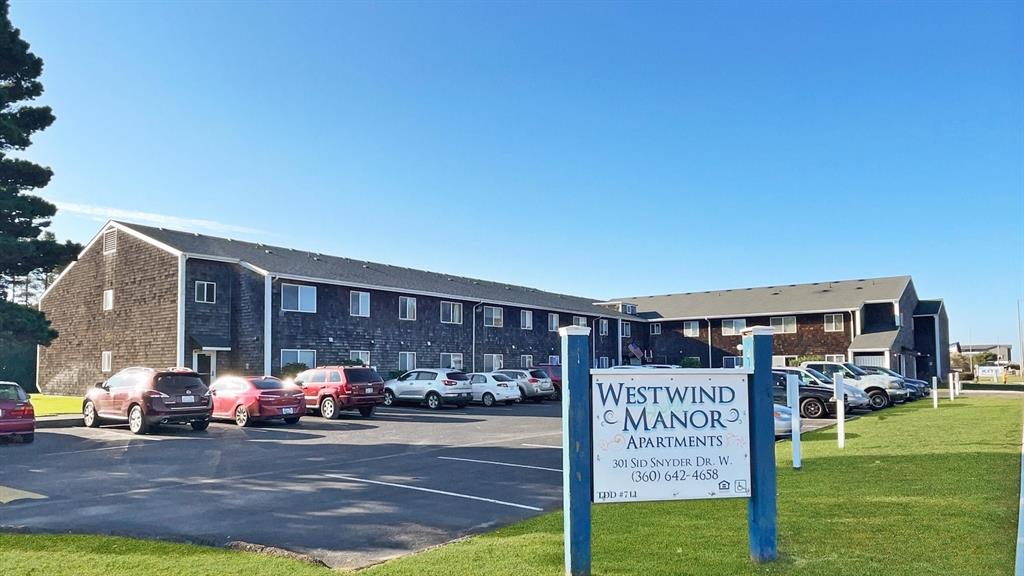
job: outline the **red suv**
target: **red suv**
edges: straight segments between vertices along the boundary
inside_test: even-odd
[[[533,367],[533,369],[540,370],[546,373],[547,375],[552,381],[555,393],[550,399],[557,400],[561,400],[562,376],[562,366],[559,364],[538,364]]]
[[[374,368],[355,366],[324,366],[302,372],[294,378],[294,383],[303,388],[307,410],[318,410],[323,417],[329,419],[337,419],[342,410],[358,410],[362,417],[372,417],[375,407],[384,403],[384,381]]]
[[[102,420],[127,421],[131,432],[135,434],[144,434],[159,424],[190,424],[195,431],[207,430],[212,415],[213,403],[207,387],[198,373],[186,368],[173,368],[162,371],[143,367],[133,367],[121,370],[105,382],[97,383],[95,387],[87,392],[83,405],[84,424],[88,427],[98,427]]]

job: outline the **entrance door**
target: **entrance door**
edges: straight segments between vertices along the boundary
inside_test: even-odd
[[[208,386],[212,381],[216,379],[216,351],[207,352],[201,351],[195,351],[193,354],[193,370],[197,372]]]

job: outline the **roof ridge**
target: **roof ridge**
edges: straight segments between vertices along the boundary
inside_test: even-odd
[[[911,280],[911,275],[897,275],[893,276],[871,277],[862,278],[798,283],[793,284],[771,285],[752,287],[726,288],[698,291],[667,293],[669,294],[642,295],[617,298],[612,298],[607,301],[627,301],[631,299],[663,297],[679,296],[701,294],[711,294],[721,292],[746,292],[756,290],[762,290],[811,286],[829,284],[852,283],[883,280],[904,279]]]

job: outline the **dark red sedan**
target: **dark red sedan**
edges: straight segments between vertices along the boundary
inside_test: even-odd
[[[18,384],[11,382],[0,382],[0,436],[19,436],[24,443],[29,443],[34,441],[35,419],[34,407],[29,401],[29,397]]]
[[[274,377],[248,377],[226,376],[217,379],[209,389],[213,398],[213,417],[220,419],[233,419],[238,426],[246,427],[255,422],[273,419],[283,419],[286,424],[295,424],[305,412],[305,403],[302,389],[293,385],[289,385]]]

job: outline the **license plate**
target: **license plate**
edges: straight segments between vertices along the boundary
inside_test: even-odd
[[[282,411],[282,413],[288,415],[293,414],[293,408],[283,408]]]
[[[371,387],[366,387],[365,389],[365,393],[368,394],[372,394],[373,392],[373,388]]]
[[[0,409],[0,417],[2,417],[4,413],[2,409]]]
[[[194,403],[195,401],[195,397],[193,396],[182,396],[181,398],[181,402],[184,403]]]

